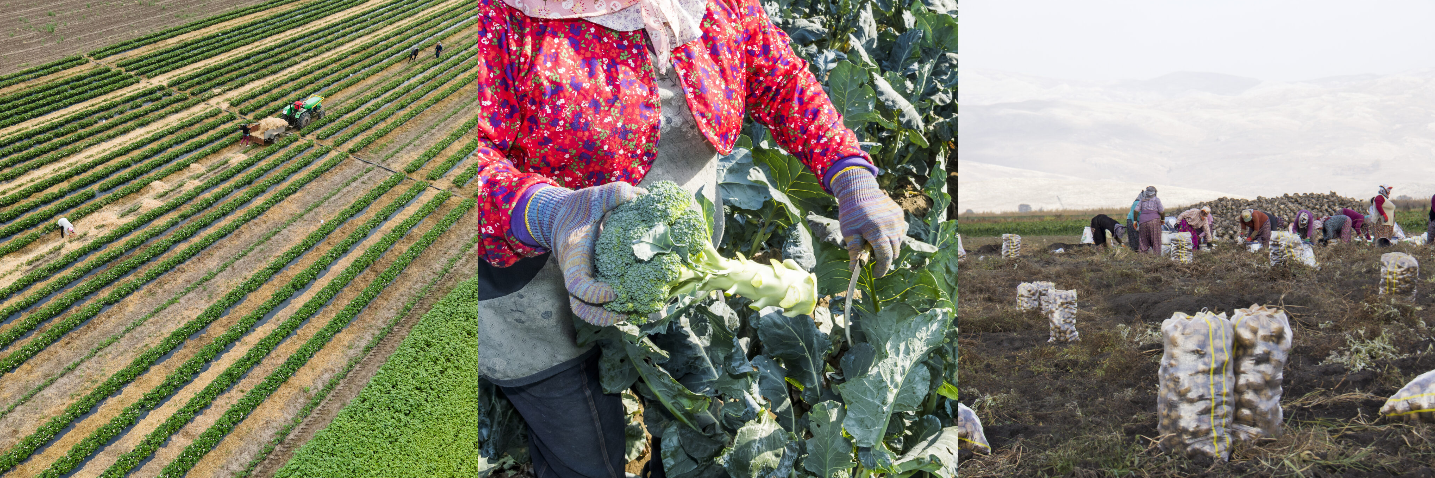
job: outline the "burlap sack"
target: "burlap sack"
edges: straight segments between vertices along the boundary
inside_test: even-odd
[[[1412,256],[1405,253],[1394,252],[1381,255],[1381,278],[1379,290],[1381,295],[1409,296],[1413,299],[1417,291],[1416,287],[1419,267],[1418,261]]]
[[[1262,438],[1278,438],[1282,433],[1283,413],[1280,403],[1283,392],[1283,370],[1289,358],[1293,338],[1287,314],[1283,310],[1257,305],[1236,310],[1230,320],[1234,331],[1235,408],[1232,431],[1237,438],[1248,442]]]
[[[1014,234],[1002,234],[1002,246],[1001,253],[1003,258],[1016,258],[1020,256],[1021,252],[1021,236]]]
[[[1393,418],[1400,418],[1413,421],[1435,422],[1435,369],[1417,377],[1388,399],[1380,411],[1382,415]]]
[[[1182,452],[1188,455],[1204,455],[1225,461],[1229,456],[1231,441],[1229,431],[1233,409],[1232,328],[1224,313],[1218,315],[1203,311],[1193,316],[1178,312],[1162,323],[1164,351],[1159,370],[1158,401],[1158,432],[1161,436],[1159,443],[1161,450]]]
[[[1044,311],[1048,309],[1043,307],[1042,298],[1047,291],[1054,290],[1055,286],[1053,282],[1039,281],[1034,282],[1028,282],[1020,284],[1017,289],[1017,310],[1026,311],[1041,309]]]
[[[982,425],[979,419],[971,409],[962,404],[958,404],[958,415],[957,419],[959,448],[970,450],[976,453],[989,454],[991,450],[989,443],[985,437]]]
[[[959,260],[964,259],[967,253],[962,245],[962,240],[960,234],[957,235],[957,240],[958,256]]]
[[[1079,341],[1079,335],[1075,327],[1075,315],[1077,308],[1077,290],[1053,290],[1046,293],[1044,297],[1049,298],[1051,305],[1045,312],[1049,320],[1049,342],[1072,342]]]
[[[1302,242],[1296,234],[1285,231],[1272,233],[1269,255],[1271,265],[1274,267],[1301,263],[1300,258],[1300,246]]]

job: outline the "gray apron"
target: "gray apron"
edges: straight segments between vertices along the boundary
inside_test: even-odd
[[[526,385],[548,377],[588,357],[596,348],[577,346],[572,314],[561,270],[555,258],[547,261],[527,285],[508,295],[478,302],[478,366],[480,374],[495,384],[507,387]],[[660,180],[672,181],[695,193],[700,190],[715,206],[714,241],[721,237],[723,224],[721,206],[717,198],[717,152],[699,131],[677,79],[674,67],[665,74],[658,74],[656,79],[660,98],[661,117],[658,153],[651,169],[638,186],[644,186]]]

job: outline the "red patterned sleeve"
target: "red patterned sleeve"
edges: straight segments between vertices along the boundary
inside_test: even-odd
[[[857,157],[870,165],[871,159],[860,147],[854,133],[844,125],[842,118],[804,60],[798,57],[790,47],[790,39],[782,30],[774,25],[756,0],[742,0],[737,7],[742,23],[742,40],[747,69],[747,111],[753,119],[767,126],[777,142],[801,161],[820,179],[826,178],[828,168],[843,158]],[[826,180],[820,182],[827,189]]]
[[[478,0],[478,57],[477,78],[480,121],[477,128],[478,147],[476,151],[479,215],[478,232],[480,237],[478,251],[484,260],[497,267],[507,267],[523,257],[535,256],[544,251],[523,244],[512,234],[509,227],[511,212],[525,188],[538,184],[557,184],[544,176],[519,171],[509,159],[509,150],[517,135],[522,121],[515,89],[520,63],[519,50],[512,43],[521,41],[521,29],[526,22],[524,16],[497,0]]]

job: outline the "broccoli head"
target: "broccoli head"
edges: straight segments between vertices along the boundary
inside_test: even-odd
[[[595,263],[598,279],[612,286],[618,297],[604,306],[609,310],[628,314],[630,322],[642,324],[650,313],[661,310],[671,298],[697,291],[723,290],[728,295],[739,295],[753,300],[752,309],[773,305],[781,306],[789,316],[812,313],[816,304],[816,278],[790,260],[760,264],[743,258],[740,253],[736,259],[723,258],[712,245],[712,231],[690,193],[671,181],[659,181],[647,188],[649,192],[610,211],[605,219],[596,244]]]

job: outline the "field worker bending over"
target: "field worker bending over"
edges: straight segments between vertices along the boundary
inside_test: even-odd
[[[1138,220],[1141,222],[1139,227],[1140,247],[1139,252],[1148,252],[1154,255],[1161,255],[1161,227],[1164,215],[1164,208],[1157,196],[1157,190],[1153,186],[1149,186],[1145,189],[1142,198],[1137,205]]]
[[[1185,211],[1176,217],[1180,225],[1179,232],[1188,233],[1192,235],[1193,248],[1198,251],[1203,241],[1208,244],[1212,241],[1211,232],[1213,229],[1213,218],[1209,207],[1203,207],[1199,209],[1192,208]]]
[[[1353,232],[1351,224],[1353,222],[1351,218],[1343,214],[1338,214],[1324,219],[1322,224],[1323,234],[1320,240],[1322,245],[1328,245],[1329,241],[1337,238],[1343,243],[1350,243]]]
[[[1251,209],[1247,209],[1241,212],[1240,223],[1242,227],[1242,233],[1245,237],[1245,242],[1248,243],[1259,241],[1263,248],[1269,248],[1272,228],[1272,222],[1269,216],[1265,213],[1261,211]]]
[[[1092,218],[1090,225],[1093,233],[1094,244],[1098,246],[1106,246],[1106,236],[1109,231],[1118,246],[1123,244],[1121,237],[1125,232],[1126,227],[1104,214],[1100,214]]]
[[[1302,209],[1297,213],[1296,217],[1291,226],[1292,232],[1296,233],[1304,242],[1310,243],[1316,240],[1315,234],[1320,228],[1320,223],[1310,211]]]
[[[1346,216],[1350,221],[1350,227],[1357,233],[1361,233],[1364,225],[1365,216],[1354,210],[1349,208],[1343,208],[1340,215]]]
[[[1137,216],[1137,208],[1141,200],[1145,193],[1143,189],[1138,195],[1131,205],[1126,218],[1126,224],[1128,243],[1129,247],[1134,251],[1139,251],[1139,224],[1136,220]]]
[[[622,0],[567,3],[544,0],[477,0],[477,99],[480,105],[476,150],[479,246],[476,357],[479,374],[499,387],[527,424],[531,458],[538,477],[625,477],[625,418],[621,396],[604,393],[599,376],[599,348],[577,345],[575,318],[597,326],[610,326],[627,317],[602,307],[617,296],[610,285],[596,281],[592,255],[603,214],[645,192],[640,187],[659,180],[671,180],[717,204],[718,158],[733,151],[746,115],[768,127],[775,141],[802,162],[838,203],[838,220],[854,265],[865,244],[872,246],[874,274],[886,275],[907,228],[901,208],[878,187],[875,167],[814,76],[757,0]],[[650,460],[643,476],[661,473],[661,460]],[[721,223],[721,208],[709,212]]]
[[[74,228],[68,219],[61,217],[57,222],[62,238],[66,237],[68,235],[74,236]]]
[[[1427,232],[1426,237],[1427,245],[1431,244],[1435,244],[1435,196],[1432,196],[1431,204],[1431,208],[1428,212]]]

